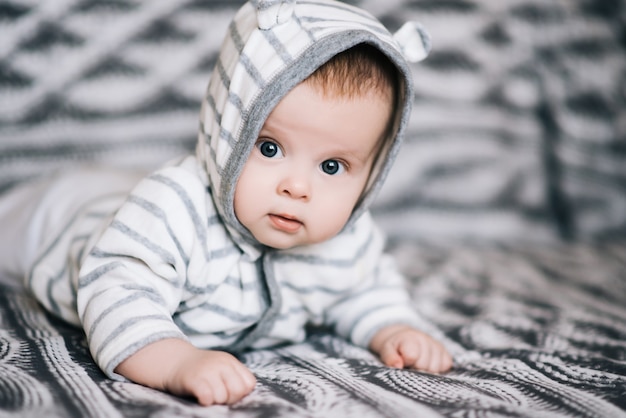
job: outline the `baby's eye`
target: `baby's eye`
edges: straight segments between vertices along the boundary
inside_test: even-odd
[[[345,169],[344,164],[340,162],[335,160],[327,160],[323,162],[322,162],[320,166],[323,172],[330,175],[334,175],[342,173],[346,170]]]
[[[262,155],[268,158],[279,158],[283,156],[282,152],[280,148],[276,143],[269,141],[262,141],[257,144],[257,146]]]

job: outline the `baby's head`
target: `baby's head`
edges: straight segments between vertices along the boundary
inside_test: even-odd
[[[238,180],[234,197],[234,207],[237,218],[261,244],[274,248],[283,249],[322,242],[331,238],[342,230],[368,185],[379,155],[384,148],[392,129],[398,93],[398,71],[385,55],[376,48],[366,44],[360,44],[333,57],[287,94],[272,111],[262,127],[255,145]]]
[[[346,3],[333,0],[255,0],[244,3],[229,25],[202,103],[196,153],[217,214],[233,239],[254,257],[257,252],[246,244],[286,248],[322,242],[354,224],[368,208],[384,181],[399,150],[411,111],[413,92],[412,72],[407,60],[414,62],[425,57],[429,48],[428,38],[419,24],[408,22],[392,35],[371,13]]]

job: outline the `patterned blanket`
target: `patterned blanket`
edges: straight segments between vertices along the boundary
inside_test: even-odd
[[[455,370],[442,376],[384,367],[373,355],[333,336],[326,330],[314,329],[305,343],[244,354],[243,359],[259,379],[255,391],[236,405],[203,408],[192,402],[134,384],[108,381],[90,358],[82,332],[46,315],[33,299],[20,290],[5,285],[0,288],[0,416],[91,417],[141,416],[216,417],[437,417],[441,416],[532,417],[626,417],[626,242],[552,247],[479,245],[452,248],[439,245],[401,241],[390,246],[410,279],[408,283],[417,308],[431,321],[432,331],[441,335],[455,356]]]

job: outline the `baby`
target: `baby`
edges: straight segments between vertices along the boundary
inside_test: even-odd
[[[34,257],[27,261],[26,285],[49,311],[84,329],[94,359],[109,378],[127,380],[180,395],[193,396],[203,405],[235,403],[255,388],[255,376],[233,355],[246,350],[304,341],[306,324],[325,325],[355,344],[371,349],[387,365],[440,373],[451,369],[452,358],[441,344],[416,328],[420,321],[403,286],[403,279],[383,249],[384,243],[367,210],[395,156],[411,105],[412,84],[403,53],[411,53],[419,34],[393,38],[379,22],[362,10],[332,0],[257,2],[246,3],[235,16],[225,40],[202,106],[197,152],[146,176],[109,170],[73,171],[11,193],[24,212],[34,214],[28,233]],[[8,193],[0,207],[6,207],[12,195]]]

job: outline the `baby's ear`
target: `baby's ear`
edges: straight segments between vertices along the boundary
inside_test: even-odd
[[[427,57],[431,49],[431,41],[430,36],[421,24],[413,21],[410,21],[406,23],[393,35],[401,50],[406,60],[413,63],[421,61]]]
[[[290,20],[294,12],[295,0],[257,0],[252,2],[255,6],[257,10],[258,27],[262,30],[269,30],[278,25],[285,23]]]

